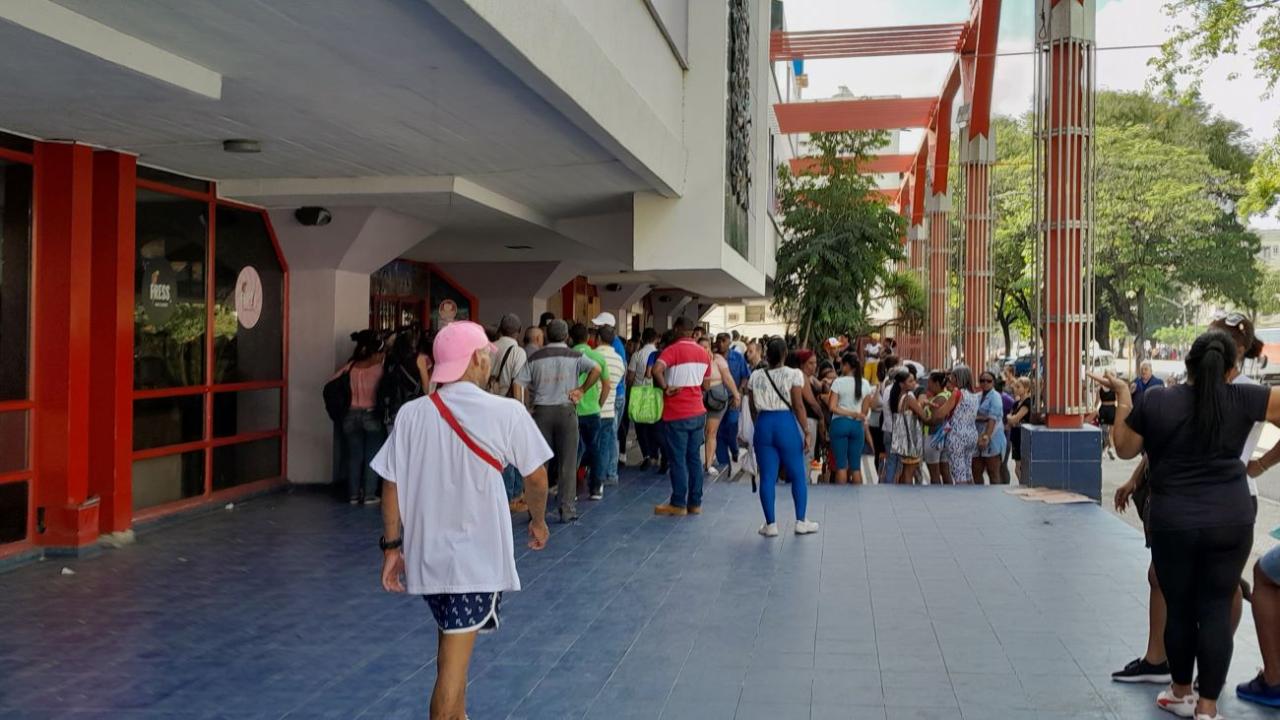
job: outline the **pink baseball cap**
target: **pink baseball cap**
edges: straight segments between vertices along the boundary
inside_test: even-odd
[[[465,373],[475,352],[481,349],[494,350],[494,345],[490,343],[483,327],[476,323],[468,321],[453,321],[437,334],[433,344],[434,365],[431,374],[431,380],[437,383],[448,383],[458,381]]]

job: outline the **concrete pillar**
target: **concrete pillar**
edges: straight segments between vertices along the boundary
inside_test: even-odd
[[[290,286],[288,436],[288,478],[294,483],[326,483],[332,480],[333,425],[324,410],[321,389],[351,351],[350,333],[368,327],[370,274],[431,235],[436,228],[420,220],[381,208],[334,208],[332,223],[322,227],[302,227],[289,211],[271,211],[270,217],[290,269]]]
[[[930,194],[926,204],[929,228],[927,275],[924,285],[928,292],[928,313],[926,347],[924,354],[925,362],[930,368],[942,368],[950,365],[949,348],[949,321],[947,309],[948,273],[950,253],[950,238],[949,215],[951,211],[950,194]]]
[[[927,270],[929,234],[929,220],[927,215],[922,223],[908,229],[908,269],[925,286]],[[901,357],[919,360],[924,356],[924,338],[927,320],[925,325],[905,324],[898,327],[898,353]]]
[[[548,306],[548,300],[554,299],[552,312],[561,317],[560,291],[564,284],[580,273],[580,266],[574,263],[549,261],[550,262],[456,263],[439,264],[441,269],[476,297],[479,308],[478,323],[496,325],[505,313],[516,313],[525,326],[536,325],[540,316]]]
[[[980,136],[960,142],[960,160],[965,191],[965,205],[962,216],[965,247],[965,265],[963,271],[964,312],[963,317],[963,352],[966,364],[977,372],[987,367],[989,357],[992,319],[991,282],[991,245],[993,225],[990,196],[990,170],[996,159],[994,137]]]

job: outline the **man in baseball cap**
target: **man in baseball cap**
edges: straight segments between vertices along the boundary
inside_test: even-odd
[[[437,677],[430,704],[430,717],[464,718],[469,663],[477,633],[498,629],[502,592],[521,589],[514,558],[514,538],[502,475],[503,467],[515,466],[524,477],[530,516],[528,547],[543,550],[549,537],[545,517],[547,475],[543,465],[553,454],[523,405],[514,399],[496,396],[483,389],[491,375],[493,349],[482,326],[468,321],[453,321],[435,337],[432,380],[441,387],[434,393],[401,406],[392,433],[370,465],[383,479],[382,586],[389,592],[417,594],[424,598],[438,625]]]

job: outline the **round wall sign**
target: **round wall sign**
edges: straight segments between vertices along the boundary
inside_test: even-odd
[[[251,266],[245,266],[241,271],[237,279],[235,293],[235,310],[239,323],[248,330],[255,327],[259,321],[261,315],[263,299],[263,291],[261,279],[255,268]]]
[[[172,266],[166,259],[144,260],[141,293],[141,304],[147,319],[153,326],[163,326],[172,316],[177,299],[176,283],[177,278]]]
[[[455,320],[457,315],[458,309],[457,305],[452,299],[445,299],[440,304],[438,308],[438,313],[441,327],[449,324]]]

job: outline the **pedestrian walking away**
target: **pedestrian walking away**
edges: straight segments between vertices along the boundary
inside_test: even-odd
[[[535,551],[545,548],[549,534],[545,519],[547,477],[543,465],[553,453],[521,403],[485,392],[492,368],[490,344],[481,325],[457,320],[440,331],[434,342],[433,380],[441,387],[431,395],[403,405],[392,433],[370,465],[383,479],[382,587],[388,592],[421,595],[437,624],[436,678],[428,709],[433,720],[464,720],[470,659],[477,633],[496,630],[500,622],[502,593],[521,589],[514,556],[514,538],[502,476],[503,467],[514,466],[523,474],[529,510],[528,546]]]

